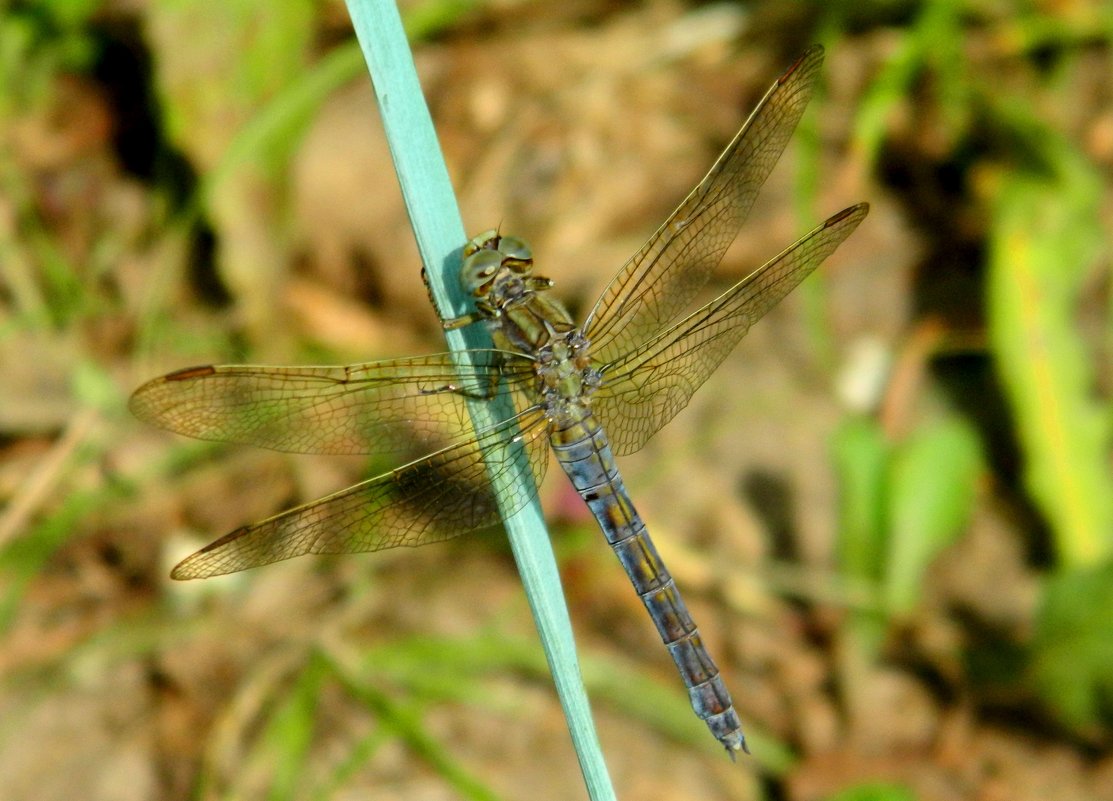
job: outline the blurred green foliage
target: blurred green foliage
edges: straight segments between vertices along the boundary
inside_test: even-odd
[[[52,81],[61,72],[71,71],[81,73],[89,69],[96,54],[96,42],[90,31],[92,18],[100,3],[96,0],[44,0],[38,3],[23,5],[17,4],[0,15],[0,119],[12,119],[14,115],[49,99],[53,90]]]
[[[903,622],[915,613],[923,594],[926,572],[937,556],[961,535],[973,509],[977,479],[983,469],[979,441],[971,428],[956,417],[922,425],[901,442],[889,442],[877,422],[863,418],[849,418],[835,434],[832,447],[835,470],[840,482],[840,512],[836,547],[840,573],[849,585],[865,591],[870,602],[849,612],[846,632],[852,647],[859,650],[858,658],[870,663],[877,658],[892,624]]]
[[[868,783],[859,785],[845,789],[829,797],[827,801],[917,801],[917,796],[910,790],[897,784],[881,783]]]
[[[847,577],[860,580],[876,588],[876,606],[887,616],[899,618],[912,614],[920,599],[924,574],[937,555],[960,536],[973,508],[977,479],[983,469],[977,435],[961,420],[952,418],[921,426],[900,443],[889,443],[875,422],[853,417],[835,435],[833,449],[837,472],[841,480],[838,553],[841,569]]]
[[[1106,563],[1093,568],[1063,572],[1049,579],[1044,590],[1043,601],[1036,620],[1031,675],[1034,685],[1065,724],[1091,737],[1099,736],[1098,723],[1113,715],[1113,565]]]
[[[12,120],[48,112],[57,88],[54,82],[60,74],[88,72],[97,53],[97,43],[89,27],[96,3],[90,2],[45,2],[0,13],[0,120]],[[14,319],[3,322],[33,329],[60,328],[71,322],[75,312],[87,304],[90,296],[77,271],[57,243],[45,233],[32,198],[34,191],[9,154],[10,143],[0,137],[0,188],[24,236],[23,243],[0,243],[0,274],[10,295]]]
[[[988,311],[990,340],[1000,375],[1013,407],[1019,437],[1024,446],[1026,486],[1050,524],[1060,565],[1065,568],[1091,567],[1108,559],[1113,541],[1113,488],[1109,458],[1111,442],[1109,402],[1094,395],[1095,370],[1086,342],[1076,325],[1078,302],[1092,281],[1092,270],[1106,236],[1098,221],[1099,181],[1096,173],[1084,164],[1049,130],[1018,129],[1032,146],[1048,156],[1055,169],[1051,174],[1019,166],[1002,177],[994,193],[990,233]]]
[[[988,323],[988,348],[1015,420],[1025,487],[1051,531],[1055,563],[1047,579],[1038,633],[1030,643],[1034,688],[1071,726],[1092,726],[1107,712],[1109,654],[1100,644],[1110,642],[1108,565],[1113,537],[1113,475],[1111,471],[1110,399],[1095,392],[1098,370],[1092,345],[1078,325],[1079,304],[1095,286],[1095,268],[1110,264],[1109,236],[1101,221],[1101,203],[1108,198],[1108,180],[1040,109],[1046,102],[1029,88],[1023,95],[982,80],[966,41],[973,20],[998,25],[997,43],[1015,59],[1039,58],[1054,68],[1043,70],[1041,91],[1052,97],[1093,43],[1109,48],[1111,13],[1088,5],[1050,15],[1027,3],[1006,19],[995,17],[988,4],[960,1],[906,5],[916,11],[855,112],[858,150],[871,160],[879,159],[894,114],[916,93],[931,100],[919,116],[939,121],[938,133],[958,149],[974,135],[991,136],[992,150],[969,173],[987,238],[987,293],[979,299]],[[875,659],[893,621],[915,609],[926,565],[964,529],[974,504],[976,482],[983,469],[974,432],[953,419],[925,420],[901,443],[890,443],[871,420],[846,421],[833,442],[833,454],[841,489],[838,553],[842,570],[875,589],[877,609],[851,616],[858,646]]]

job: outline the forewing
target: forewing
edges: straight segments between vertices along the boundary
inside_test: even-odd
[[[838,213],[718,297],[638,349],[603,367],[603,384],[593,399],[593,408],[606,429],[616,455],[634,452],[686,405],[694,392],[711,374],[755,322],[780,301],[808,275],[858,226],[869,210],[866,204],[857,204]]]
[[[145,383],[132,396],[128,406],[138,418],[174,432],[200,439],[247,444],[288,452],[332,454],[407,453],[414,456],[472,436],[466,401],[469,397],[489,398],[522,389],[532,373],[527,360],[494,350],[471,351],[476,367],[458,367],[452,354],[447,353],[334,367],[280,367],[239,365],[205,366],[178,371]]]
[[[661,331],[685,308],[705,284],[747,216],[759,190],[782,153],[811,96],[823,58],[822,46],[811,47],[769,90],[703,180],[615,276],[588,317],[584,329],[597,359],[605,363],[615,360]]]
[[[204,578],[234,572],[306,554],[332,554],[375,551],[400,546],[416,546],[443,540],[495,524],[500,520],[487,467],[499,476],[519,469],[514,443],[524,445],[525,462],[535,481],[523,483],[534,488],[543,476],[548,460],[547,420],[537,408],[500,423],[470,439],[336,493],[232,532],[178,563],[171,574],[174,579]],[[507,514],[518,510],[533,497],[534,491],[523,491],[507,500]]]

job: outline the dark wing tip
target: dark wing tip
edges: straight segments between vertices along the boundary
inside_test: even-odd
[[[837,224],[850,217],[856,217],[859,221],[867,215],[870,207],[868,202],[862,202],[851,206],[837,213],[828,219],[825,224],[829,226]]]
[[[806,63],[810,64],[813,69],[817,68],[822,63],[825,53],[824,45],[818,44],[813,44],[802,53],[798,58],[782,75],[778,80],[778,84],[783,84]]]
[[[179,369],[163,376],[160,380],[169,382],[172,381],[181,381],[210,376],[216,373],[216,368],[212,365],[205,365]]]
[[[128,401],[129,411],[136,417],[145,422],[161,425],[161,411],[157,402],[152,402],[152,398],[157,397],[159,388],[171,382],[184,382],[208,377],[216,374],[218,369],[213,365],[204,365],[180,369],[145,382],[132,393]]]
[[[220,562],[215,562],[205,557],[225,545],[249,533],[251,527],[241,526],[200,549],[184,559],[173,568],[170,574],[172,579],[181,581],[218,576],[233,572],[237,572],[238,568],[224,569]]]

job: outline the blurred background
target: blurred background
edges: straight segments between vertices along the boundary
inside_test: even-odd
[[[837,209],[868,200],[872,213],[821,271],[758,324],[682,414],[620,467],[731,689],[755,754],[733,766],[691,711],[666,651],[593,522],[559,474],[542,488],[604,749],[620,798],[930,801],[1113,798],[1113,502],[1110,441],[1113,333],[1109,236],[1113,219],[1113,10],[1100,0],[780,3],[429,0],[402,4],[420,73],[469,231],[497,226],[531,241],[539,270],[580,318],[609,278],[697,182],[770,84],[813,41],[828,47],[821,89],[712,284],[720,292]],[[366,477],[369,462],[192,442],[139,424],[126,413],[126,397],[142,381],[175,368],[214,362],[343,363],[442,350],[364,66],[342,2],[9,2],[0,31],[0,799],[567,799],[585,794],[509,552],[499,531],[428,547],[338,558],[304,558],[224,578],[181,584],[167,578],[174,562],[226,531]]]

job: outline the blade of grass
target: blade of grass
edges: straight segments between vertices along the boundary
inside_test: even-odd
[[[258,756],[274,766],[266,796],[268,801],[285,801],[296,798],[309,772],[309,761],[318,718],[318,708],[327,677],[327,666],[324,661],[311,654],[294,678],[293,682],[266,720],[261,735],[256,742]]]
[[[328,649],[317,654],[348,693],[374,712],[383,725],[406,743],[413,753],[425,761],[438,775],[442,776],[461,797],[475,801],[502,801],[490,787],[444,753],[439,744],[421,724],[412,708],[392,700],[390,696],[376,688],[375,684],[360,680],[358,667],[336,649]]]
[[[1073,316],[1101,235],[1092,178],[1082,170],[1056,181],[1018,172],[1004,181],[998,194],[991,231],[989,265],[989,331],[1000,374],[1011,402],[1026,457],[1025,479],[1029,490],[1051,525],[1061,566],[1072,568],[1092,567],[1108,557],[1113,547],[1113,498],[1108,463],[1110,428],[1106,410],[1092,392],[1095,380],[1084,340],[1078,335]]]
[[[387,0],[348,0],[349,11],[373,80],[385,130],[419,251],[425,264],[434,301],[442,318],[462,313],[464,297],[456,279],[461,251],[466,238],[448,175],[422,93],[397,8]],[[537,501],[504,520],[510,543],[553,676],[591,799],[613,799],[614,795],[594,727],[577,660],[574,641],[555,560]],[[470,408],[475,427],[484,428],[513,410],[479,402]],[[475,325],[466,330],[446,333],[453,352],[480,344]],[[511,482],[531,480],[528,469],[520,469],[517,477],[494,482],[499,497],[512,497],[517,491]],[[519,452],[519,463],[525,468],[525,455]]]
[[[479,708],[486,691],[481,678],[510,671],[532,680],[544,678],[546,665],[534,642],[494,629],[485,629],[465,637],[416,635],[363,650],[358,666],[346,668],[353,683],[380,685],[384,681],[404,689],[413,696],[432,703],[449,701]],[[602,656],[586,656],[582,663],[584,678],[598,704],[620,711],[625,716],[670,739],[696,747],[705,742],[706,735],[692,726],[689,697],[672,682],[660,680],[630,659],[618,655]],[[763,771],[773,775],[785,775],[796,759],[789,748],[767,733],[747,729],[747,741],[761,746],[752,750]],[[330,658],[341,659],[335,652]]]
[[[881,590],[885,614],[896,616],[911,615],[924,595],[924,579],[931,564],[965,529],[972,512],[981,462],[979,443],[973,430],[956,417],[921,425],[896,448],[889,471],[887,507],[890,530],[886,547]]]

